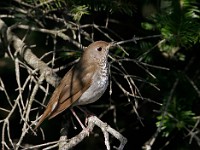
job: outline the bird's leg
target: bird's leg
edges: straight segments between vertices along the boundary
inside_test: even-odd
[[[84,129],[86,128],[82,123],[77,115],[73,109],[72,107],[71,109],[70,109],[72,113],[79,123],[83,130]]]
[[[75,106],[79,108],[79,110],[81,110],[84,114],[86,116],[85,119],[85,126],[87,126],[87,124],[88,120],[87,120],[89,116],[94,116],[94,114],[86,109],[85,107],[85,109],[81,107],[77,106]]]

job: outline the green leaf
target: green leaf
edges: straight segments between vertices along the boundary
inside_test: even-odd
[[[79,22],[83,15],[88,15],[89,14],[88,7],[85,5],[81,5],[83,6],[74,6],[72,10],[71,9],[72,16],[73,14],[73,18],[74,20]]]
[[[142,22],[141,25],[144,29],[149,30],[154,30],[155,29],[155,25],[152,24],[147,22]]]

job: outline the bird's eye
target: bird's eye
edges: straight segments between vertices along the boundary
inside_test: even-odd
[[[98,47],[97,50],[100,51],[102,50],[102,47]]]

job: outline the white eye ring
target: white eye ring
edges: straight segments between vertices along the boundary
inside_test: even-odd
[[[102,51],[102,47],[98,47],[97,49],[98,51]]]

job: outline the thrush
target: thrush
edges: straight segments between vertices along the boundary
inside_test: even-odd
[[[35,129],[47,118],[50,119],[56,116],[68,108],[79,105],[85,105],[97,101],[103,94],[107,88],[109,81],[109,64],[107,59],[108,57],[109,48],[112,46],[112,43],[108,43],[104,41],[96,41],[88,46],[84,51],[77,64],[74,65],[65,75],[53,93],[48,104],[47,105],[46,109],[43,114],[36,126]]]

